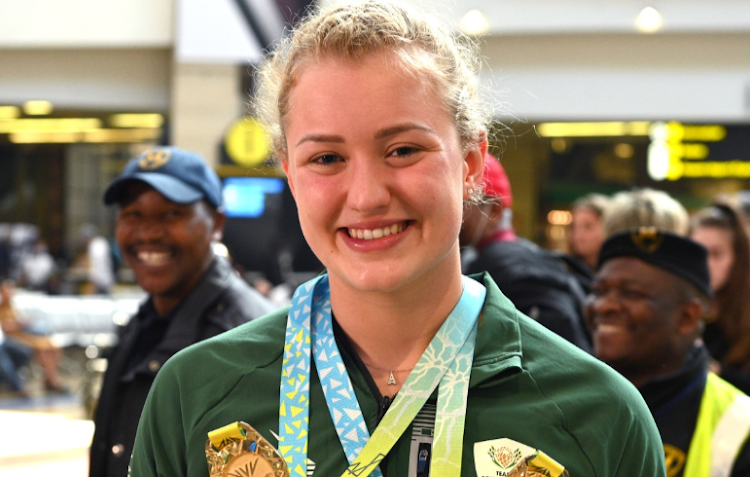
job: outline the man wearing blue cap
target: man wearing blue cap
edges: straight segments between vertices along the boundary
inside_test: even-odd
[[[152,382],[164,362],[182,348],[230,329],[273,310],[271,304],[237,275],[227,260],[214,254],[213,244],[220,240],[225,219],[222,210],[222,185],[217,175],[199,155],[172,147],[162,147],[152,149],[132,159],[104,193],[105,205],[117,205],[116,236],[123,259],[134,272],[137,283],[150,295],[121,333],[117,346],[110,355],[95,417],[95,432],[90,453],[90,476],[125,477],[139,418]]]
[[[587,308],[586,319],[591,332],[596,356],[628,378],[639,390],[650,409],[659,429],[664,445],[668,477],[750,476],[750,450],[747,445],[750,428],[750,398],[708,370],[709,354],[700,339],[703,314],[711,292],[706,249],[692,240],[650,227],[615,234],[604,243],[599,253],[598,266]]]

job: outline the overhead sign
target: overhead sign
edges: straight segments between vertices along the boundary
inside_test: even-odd
[[[717,125],[692,125],[675,122],[654,122],[650,128],[651,143],[648,152],[648,174],[654,180],[668,180],[672,181],[684,178],[750,178],[750,126],[742,125],[733,126]]]
[[[259,167],[268,159],[271,150],[269,141],[263,127],[259,121],[250,117],[247,117],[236,120],[230,127],[225,137],[225,149],[228,157],[236,164],[246,167]]]

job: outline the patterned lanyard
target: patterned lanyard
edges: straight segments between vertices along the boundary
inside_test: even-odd
[[[469,379],[476,338],[477,320],[487,292],[482,284],[463,276],[464,291],[458,303],[441,327],[409,376],[371,438],[347,372],[340,355],[333,335],[328,277],[324,275],[301,285],[294,294],[288,318],[282,370],[280,401],[279,448],[294,476],[306,477],[307,444],[309,417],[309,386],[312,348],[322,388],[338,435],[350,465],[341,477],[353,475],[380,477],[379,464],[406,429],[435,389],[439,386],[432,473],[436,477],[460,475],[464,424]]]

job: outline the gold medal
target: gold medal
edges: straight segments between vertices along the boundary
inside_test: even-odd
[[[205,451],[211,477],[289,477],[289,473],[286,463],[280,453],[266,440],[248,424],[239,421],[207,433],[208,438]]]

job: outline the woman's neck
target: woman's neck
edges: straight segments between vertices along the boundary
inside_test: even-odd
[[[433,280],[428,284],[393,293],[370,293],[354,292],[349,288],[331,279],[331,299],[332,309],[338,323],[362,361],[367,365],[382,394],[392,396],[406,379],[409,370],[414,367],[441,326],[460,298],[462,291],[461,277],[459,272],[455,277]],[[391,370],[398,371],[394,375],[397,385],[388,384]]]

